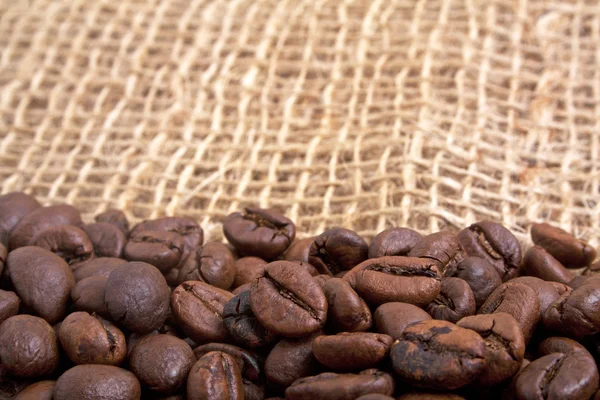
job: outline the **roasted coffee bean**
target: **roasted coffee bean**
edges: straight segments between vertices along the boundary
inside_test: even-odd
[[[234,341],[247,348],[253,349],[266,346],[276,340],[276,335],[261,325],[253,314],[250,304],[250,292],[246,291],[234,297],[226,303],[223,309],[223,323],[225,327]]]
[[[174,319],[188,336],[197,343],[204,343],[214,341],[218,342],[227,339],[228,333],[224,326],[222,317],[225,304],[234,296],[231,293],[199,281],[187,281],[178,286],[173,292],[171,299],[171,307]]]
[[[462,247],[456,235],[450,232],[442,231],[423,237],[410,251],[407,255],[411,257],[427,258],[438,263],[439,270],[446,276],[453,275],[458,264],[468,256]]]
[[[460,242],[468,254],[468,255],[483,258],[495,267],[500,275],[503,281],[508,281],[518,275],[522,256],[520,244],[513,234],[502,225],[489,221],[482,221],[472,225],[468,228],[462,230],[458,236]]]
[[[9,250],[13,250],[27,245],[31,239],[40,233],[52,227],[59,225],[70,225],[81,226],[82,224],[80,213],[73,207],[69,205],[56,205],[58,206],[41,207],[36,209],[24,216],[12,230],[9,236]]]
[[[585,347],[576,341],[565,337],[548,337],[541,342],[538,346],[537,351],[537,356],[540,357],[554,353],[558,353],[571,354],[577,352],[584,352],[589,355],[589,353]]]
[[[123,234],[127,237],[129,233],[129,222],[127,218],[123,212],[119,210],[113,209],[109,209],[97,215],[94,220],[98,223],[107,223],[117,227]]]
[[[108,279],[104,276],[92,276],[76,283],[76,284],[71,292],[71,298],[77,310],[81,311],[85,311],[89,313],[95,313],[106,318],[112,318],[106,307],[105,300],[105,294],[106,284]]]
[[[542,357],[532,362],[523,369],[516,378],[515,389],[517,398],[526,400],[533,399],[576,399],[585,400],[594,395],[599,385],[598,371],[593,358],[581,351],[567,355],[562,353],[553,353]]]
[[[199,359],[207,353],[216,351],[226,353],[234,358],[240,368],[243,378],[255,383],[261,383],[263,378],[261,370],[262,370],[259,360],[256,354],[252,352],[233,345],[222,343],[210,343],[196,347],[193,352],[196,358]]]
[[[476,306],[474,296],[467,282],[459,278],[443,278],[440,292],[436,298],[427,307],[427,312],[435,319],[444,320],[455,323],[462,318],[471,315],[475,314]]]
[[[22,218],[37,209],[41,207],[41,206],[37,200],[31,196],[21,192],[12,192],[4,195],[0,196],[0,244],[7,245],[9,233],[18,223]]]
[[[9,318],[17,314],[19,309],[20,304],[20,300],[18,296],[14,292],[8,291],[0,290],[0,324]]]
[[[213,286],[226,290],[230,288],[234,282],[236,274],[236,263],[232,254],[224,244],[216,242],[209,242],[198,249],[186,259],[180,270],[178,277],[179,283],[191,280],[195,280],[208,283]]]
[[[540,305],[540,315],[544,313],[547,308],[560,296],[554,285],[550,282],[545,281],[541,279],[531,276],[522,276],[510,280],[509,283],[519,283],[524,284],[532,288],[537,293]]]
[[[83,229],[88,236],[93,245],[94,253],[98,257],[113,257],[117,258],[122,256],[124,247],[127,242],[127,239],[124,233],[115,225],[108,223],[94,223],[85,225]]]
[[[228,241],[243,255],[260,257],[266,260],[272,260],[276,259],[283,254],[293,241],[295,237],[295,225],[291,220],[273,210],[256,208],[245,208],[243,213],[236,212],[228,216],[223,223],[223,232]]]
[[[127,359],[129,359],[132,351],[140,340],[148,336],[157,335],[168,335],[176,337],[181,338],[181,332],[172,325],[165,323],[158,328],[148,333],[140,334],[132,332],[128,335],[126,340],[127,344]]]
[[[424,307],[434,300],[441,290],[441,277],[437,261],[425,258],[391,256],[371,259],[362,263],[349,273],[355,276],[355,289],[360,296],[368,302],[374,305],[378,305],[389,302],[404,302]],[[352,279],[344,277],[352,286]]]
[[[361,370],[377,366],[388,354],[393,341],[391,337],[383,334],[363,332],[343,332],[335,335],[317,337],[312,344],[313,353],[316,359],[322,364],[335,371],[348,371]]]
[[[17,315],[9,318],[0,325],[0,358],[4,367],[13,375],[20,377],[36,377],[50,374],[57,368],[59,360],[59,349],[55,331],[46,321],[38,317],[27,315]]]
[[[117,269],[120,266],[127,263],[127,261],[119,258],[113,258],[101,257],[92,259],[84,263],[79,265],[73,270],[73,273],[76,283],[86,278],[94,276],[103,276],[107,278],[113,270]]]
[[[307,336],[323,327],[327,319],[327,302],[322,288],[315,282],[310,274],[292,262],[286,261],[278,261],[270,264],[265,268],[263,276],[254,281],[250,293],[250,304],[254,314],[262,326],[278,335],[291,338]]]
[[[442,393],[420,392],[410,392],[412,393],[407,393],[400,396],[395,400],[464,400],[464,398],[456,394],[450,393]]]
[[[208,353],[199,359],[193,366],[190,371],[187,382],[187,400],[244,400],[243,382],[240,369],[235,359],[228,354],[216,351]]]
[[[430,320],[413,324],[405,329],[402,337],[392,347],[390,353],[394,370],[402,380],[414,386],[438,390],[451,390],[459,388],[473,382],[485,369],[485,360],[486,346],[484,340],[473,330],[461,328],[449,322],[443,321]]]
[[[53,391],[55,386],[56,381],[50,380],[43,380],[45,381],[40,381],[28,386],[15,397],[15,400],[52,400]]]
[[[169,309],[170,290],[164,278],[157,269],[150,265],[142,262],[129,262],[112,271],[106,283],[105,294],[105,305],[113,321],[136,333],[145,333],[157,328],[163,324],[167,316]]]
[[[316,237],[310,237],[308,238],[300,239],[296,239],[289,247],[286,251],[284,255],[284,259],[288,261],[299,261],[305,263],[309,263],[309,256],[310,248],[315,238]]]
[[[370,369],[357,374],[339,374],[327,372],[314,376],[302,378],[294,382],[285,392],[286,400],[311,400],[318,399],[339,400],[353,400],[365,394],[371,394],[376,393],[388,395],[392,394],[394,390],[394,379],[388,374],[381,371]]]
[[[587,266],[596,258],[597,253],[595,249],[587,243],[574,237],[562,229],[545,223],[538,224],[534,223],[531,228],[531,236],[534,243],[542,247],[563,265],[568,268],[575,268]]]
[[[161,272],[165,273],[178,266],[182,260],[182,256],[184,248],[184,238],[177,233],[168,231],[162,231],[158,230],[154,231],[138,229],[130,235],[129,239],[123,250],[124,258],[130,261],[141,261],[152,265],[159,269]]]
[[[70,265],[74,265],[88,261],[94,256],[94,249],[91,241],[85,232],[81,229],[72,225],[58,225],[49,228],[39,233],[29,241],[28,246],[36,246],[51,251],[63,259]]]
[[[468,283],[474,296],[477,309],[484,303],[487,298],[496,288],[502,284],[502,280],[496,269],[484,259],[477,257],[468,257],[460,262],[453,274],[448,273],[446,276],[452,276],[462,279]]]
[[[480,334],[485,341],[486,351],[485,355],[486,365],[483,372],[476,379],[476,383],[480,386],[493,386],[515,375],[519,370],[524,357],[525,345],[523,334],[517,321],[511,315],[501,312],[492,314],[465,317],[456,324],[462,328],[470,329]]]
[[[186,381],[190,370],[192,366],[196,361],[193,351],[187,343],[180,339],[170,335],[159,334],[147,336],[138,341],[131,353],[129,359],[129,366],[142,385],[147,387],[151,390],[163,393],[171,393],[176,391],[184,385]]]
[[[563,283],[567,283],[574,278],[574,274],[568,270],[548,252],[540,246],[534,246],[527,251],[524,258],[523,267],[523,274],[540,278],[549,281],[554,281]]]
[[[235,275],[234,280],[233,287],[238,287],[247,283],[251,283],[263,275],[264,270],[268,263],[262,259],[257,257],[242,257],[235,262]]]
[[[115,366],[103,365],[91,365],[78,365],[68,370],[57,379],[53,394],[53,400],[70,400],[74,399],[83,400],[109,400],[140,400],[141,392],[140,384],[133,373]]]
[[[357,294],[347,282],[339,278],[331,278],[324,283],[322,287],[328,303],[328,317],[327,326],[334,331],[339,332],[349,332],[366,331],[372,326],[373,322],[371,313],[369,308],[362,298]]]
[[[368,246],[364,239],[353,231],[342,228],[334,228],[328,230],[317,236],[310,247],[308,260],[321,274],[336,275],[341,272],[349,270],[367,259],[368,255]]]
[[[175,233],[181,236],[184,241],[183,252],[182,250],[181,260],[185,260],[196,248],[202,245],[204,237],[202,228],[193,220],[189,218],[179,217],[163,217],[156,219],[143,221],[132,228],[129,237],[133,237],[144,231],[163,231]]]
[[[7,249],[4,244],[0,243],[0,276],[2,276],[7,255],[8,254]]]
[[[51,324],[58,322],[64,317],[71,291],[75,283],[72,271],[64,260],[50,251],[37,247],[26,246],[10,252],[7,258],[7,269],[17,294],[24,304],[38,315],[45,319]]]
[[[381,232],[374,237],[368,249],[368,258],[377,258],[385,256],[406,256],[416,244],[422,239],[422,235],[412,229],[404,228],[391,228]]]
[[[543,315],[543,324],[546,329],[563,334],[570,337],[578,338],[594,334],[600,332],[600,313],[597,312],[600,307],[600,284],[596,283],[589,283],[561,296],[547,308]]]
[[[275,345],[269,354],[264,364],[265,374],[270,386],[280,389],[285,389],[298,379],[314,374],[317,369],[317,363],[312,351],[312,342],[321,334],[318,333],[301,339],[282,339]]]
[[[125,337],[121,331],[110,322],[99,317],[91,315],[86,312],[75,312],[66,317],[60,325],[58,332],[58,337],[62,347],[65,351],[68,357],[76,364],[97,364],[118,365],[125,359],[126,353],[126,344]]]
[[[526,344],[528,343],[540,319],[540,304],[536,291],[527,285],[520,283],[504,283],[495,290],[488,298],[478,311],[478,314],[489,314],[501,312],[508,313],[516,319],[522,330]]]
[[[380,305],[375,311],[374,316],[377,332],[389,335],[395,340],[401,338],[405,328],[414,323],[433,319],[430,315],[418,307],[407,303],[391,302]]]

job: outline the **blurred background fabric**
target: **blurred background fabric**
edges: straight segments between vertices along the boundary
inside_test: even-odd
[[[211,239],[221,239],[220,222],[226,214],[248,205],[276,208],[297,222],[301,237],[341,224],[369,237],[389,226],[409,226],[424,232],[461,228],[481,219],[499,220],[524,239],[531,221],[549,220],[598,246],[600,229],[600,4],[595,0],[377,0],[373,1],[311,0],[0,0],[0,193],[25,189],[46,204],[66,202],[81,208],[87,220],[109,207],[123,208],[133,221],[173,214],[191,216],[200,222]]]

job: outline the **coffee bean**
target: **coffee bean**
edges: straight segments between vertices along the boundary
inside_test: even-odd
[[[519,371],[525,352],[525,344],[523,334],[519,324],[511,315],[500,312],[495,314],[471,316],[466,317],[457,322],[457,326],[475,331],[481,335],[485,342],[485,346],[486,351],[485,355],[486,365],[483,372],[476,379],[476,383],[481,386],[493,386],[513,376]]]
[[[192,350],[189,345],[182,340],[170,335],[159,334],[147,336],[143,338],[136,344],[131,353],[129,359],[129,364],[132,371],[143,385],[154,391],[165,393],[171,393],[176,391],[184,385],[186,381],[190,370],[196,359]]]
[[[236,212],[228,216],[223,223],[223,232],[228,241],[243,255],[260,257],[266,260],[274,260],[284,253],[293,241],[295,237],[295,225],[291,220],[273,210],[256,208],[245,208],[243,213]]]
[[[250,293],[250,304],[253,312],[262,326],[278,335],[291,338],[307,336],[323,327],[327,319],[327,302],[322,288],[315,282],[310,274],[292,262],[286,261],[278,261],[270,264],[265,268],[263,276],[254,281]]]
[[[453,275],[453,271],[455,271],[458,264],[468,256],[462,247],[457,236],[451,232],[443,231],[424,236],[419,242],[417,242],[407,255],[411,257],[427,258],[438,263],[440,271],[446,276]]]
[[[36,209],[25,215],[11,231],[9,237],[9,249],[13,250],[27,245],[31,239],[40,233],[52,227],[59,225],[68,225],[81,226],[82,224],[80,213],[74,207],[67,205],[56,205],[58,206],[41,207]]]
[[[286,400],[312,400],[316,399],[341,400],[353,400],[362,395],[376,393],[388,395],[392,394],[394,390],[394,379],[388,374],[381,371],[370,369],[357,374],[339,374],[327,372],[315,376],[302,378],[294,382],[285,392]]]
[[[320,332],[315,334],[301,339],[282,339],[273,347],[266,360],[264,365],[266,378],[271,386],[280,389],[285,389],[298,379],[308,376],[315,373],[317,369],[317,363],[312,351],[312,344],[315,338],[320,336]]]
[[[312,346],[313,354],[320,363],[335,371],[346,371],[361,370],[377,366],[388,354],[393,341],[391,337],[383,334],[362,332],[343,332],[335,335],[317,337],[313,342]]]
[[[586,354],[590,354],[585,347],[576,341],[565,337],[558,337],[549,337],[545,339],[538,345],[537,349],[537,353],[538,357],[542,357],[554,353],[558,353],[571,354],[577,352],[585,352]]]
[[[167,316],[169,309],[170,290],[164,278],[157,269],[150,265],[142,262],[130,262],[120,266],[111,272],[106,283],[105,292],[105,305],[111,316],[112,320],[134,332],[141,333],[149,332],[163,324]]]
[[[127,261],[119,258],[113,258],[101,257],[99,258],[95,258],[77,266],[73,271],[74,279],[78,282],[86,278],[93,276],[103,276],[107,278],[113,270],[117,269],[120,266],[127,263]]]
[[[593,358],[582,352],[578,352],[568,355],[561,353],[553,353],[533,361],[522,370],[517,377],[515,386],[516,394],[519,399],[589,399],[597,391],[599,378],[597,368]]]
[[[207,344],[196,347],[193,352],[197,360],[208,353],[216,351],[226,353],[234,358],[240,368],[243,378],[257,384],[262,382],[262,369],[257,355],[252,352],[233,345],[222,343],[209,343]]]
[[[485,369],[485,356],[486,350],[485,343],[481,336],[472,330],[461,328],[449,322],[443,321],[430,320],[413,324],[405,329],[402,337],[392,347],[390,353],[394,370],[403,381],[414,386],[438,390],[451,390],[459,388],[473,382]]]
[[[124,258],[130,261],[141,261],[152,265],[159,269],[161,272],[165,273],[178,266],[181,261],[184,248],[184,238],[179,234],[174,232],[157,230],[155,231],[137,229],[134,234],[133,231],[123,251]]]
[[[401,338],[405,328],[414,323],[433,319],[431,316],[420,308],[411,304],[396,302],[391,302],[380,305],[375,311],[374,316],[377,332],[389,335],[395,340]]]
[[[113,209],[109,209],[97,215],[96,215],[94,219],[96,223],[106,223],[112,225],[116,227],[127,237],[129,234],[129,222],[127,218],[123,212],[119,210]]]
[[[8,291],[0,290],[0,324],[9,318],[17,314],[19,309],[20,304],[20,300],[18,296],[14,292]]]
[[[570,337],[578,338],[594,334],[600,332],[600,314],[597,312],[600,307],[600,284],[588,283],[574,290],[570,293],[564,294],[552,303],[543,314],[543,324],[546,329],[563,334]]]
[[[77,310],[98,314],[105,318],[111,318],[110,314],[107,309],[105,303],[105,294],[106,284],[108,279],[104,276],[93,276],[77,282],[71,292],[71,298]]]
[[[333,278],[333,276],[325,274],[320,274],[315,276],[314,275],[314,279],[317,284],[322,288],[324,287],[325,283],[329,280]]]
[[[208,283],[213,286],[226,290],[230,288],[234,282],[236,274],[236,263],[232,254],[224,244],[216,242],[209,242],[198,249],[186,259],[180,270],[178,277],[179,283],[191,280],[196,280]]]
[[[265,391],[264,386],[260,386],[248,381],[243,380],[243,384],[244,400],[263,400],[265,397]]]
[[[57,255],[47,250],[37,247],[26,246],[10,252],[7,258],[7,271],[17,294],[24,304],[52,325],[62,319],[66,312],[67,306],[71,291],[74,286],[74,277],[67,263]]]
[[[524,284],[532,288],[537,294],[540,306],[540,315],[544,313],[547,308],[560,296],[554,285],[551,284],[551,283],[535,277],[529,276],[522,276],[510,280],[509,283],[519,283]]]
[[[46,321],[38,317],[26,315],[17,315],[9,318],[0,325],[0,358],[4,367],[12,374],[19,377],[36,377],[50,374],[57,368],[59,359],[59,349],[55,331]]]
[[[477,257],[468,257],[459,263],[453,273],[447,273],[446,276],[451,277],[456,277],[462,279],[468,283],[474,296],[477,309],[484,303],[487,298],[502,282],[500,275],[494,267],[484,259]]]
[[[244,400],[243,383],[240,369],[235,359],[228,354],[216,351],[208,353],[199,359],[192,367],[187,380],[187,400]]]
[[[400,396],[395,400],[464,400],[464,398],[456,394],[448,393],[442,393],[420,392],[410,392],[412,393],[407,393]]]
[[[406,256],[418,242],[422,240],[422,235],[412,229],[404,228],[391,228],[381,232],[374,237],[369,247],[368,254],[368,258],[377,258],[385,256]]]
[[[347,282],[339,278],[331,278],[324,283],[322,287],[328,303],[328,318],[327,327],[336,332],[349,332],[366,331],[372,326],[373,322],[371,313],[369,308],[362,298],[357,294]]]
[[[545,223],[538,224],[534,223],[531,228],[531,235],[533,242],[543,248],[566,267],[575,268],[587,266],[595,259],[597,254],[596,250],[587,243],[574,237],[562,229]]]
[[[189,218],[179,217],[164,217],[156,219],[143,221],[132,228],[129,236],[130,238],[136,236],[144,231],[161,231],[174,233],[179,235],[183,238],[184,244],[181,256],[181,260],[185,260],[188,256],[190,254],[195,251],[197,247],[201,246],[203,242],[204,236],[202,228],[193,220]]]
[[[567,283],[574,278],[574,274],[568,270],[548,252],[540,246],[534,246],[527,251],[524,258],[523,267],[523,274],[540,278],[549,281],[554,281],[563,283]]]
[[[88,261],[94,256],[94,250],[92,242],[83,230],[73,225],[56,225],[45,230],[37,234],[29,241],[28,246],[36,246],[51,251],[63,259],[70,265],[74,265]]]
[[[519,272],[519,268],[521,261],[521,248],[519,243],[513,234],[502,225],[489,221],[482,221],[472,225],[468,228],[462,230],[457,237],[469,256],[473,256],[483,258],[495,267],[500,275],[503,281],[507,281],[517,276]]]
[[[296,264],[300,267],[304,269],[313,277],[319,275],[319,271],[313,266],[310,264],[305,262],[295,261],[290,261]]]
[[[127,239],[124,233],[114,224],[100,222],[102,223],[94,223],[85,225],[83,229],[88,236],[93,245],[95,255],[98,257],[113,257],[117,258],[122,256],[124,247],[127,242]]]
[[[427,307],[427,311],[434,319],[443,320],[455,323],[462,318],[471,315],[475,314],[476,306],[474,296],[467,282],[459,278],[453,278],[451,277],[442,279],[441,289],[438,295]]]
[[[9,233],[18,223],[21,219],[41,206],[37,200],[31,196],[21,192],[12,192],[0,196],[0,244],[7,245]]]
[[[284,259],[288,261],[299,261],[305,263],[309,263],[309,256],[310,248],[315,238],[316,237],[311,237],[307,238],[301,239],[296,239],[288,248],[284,254]]]
[[[326,231],[316,237],[309,250],[309,263],[315,267],[321,274],[336,275],[341,272],[349,270],[367,259],[368,255],[368,246],[364,239],[353,231],[342,228],[334,228]]]
[[[27,387],[16,396],[14,400],[52,400],[53,391],[55,386],[56,381],[50,380],[46,380],[37,382]]]
[[[178,286],[173,292],[171,299],[171,307],[174,319],[188,336],[197,343],[204,343],[212,341],[218,342],[227,339],[228,333],[224,326],[222,317],[225,304],[234,296],[230,293],[199,281],[187,281]]]
[[[233,287],[238,287],[248,283],[252,283],[256,279],[257,279],[263,275],[264,270],[268,263],[262,259],[257,257],[242,257],[235,262],[235,275],[233,285]]]
[[[57,379],[55,386],[53,396],[53,400],[71,400],[75,397],[79,400],[97,400],[101,399],[122,400],[140,400],[141,392],[140,384],[133,373],[115,366],[103,365],[91,365],[78,365],[68,370]]]
[[[126,340],[127,344],[127,358],[129,359],[132,351],[140,340],[148,336],[157,335],[168,335],[180,338],[182,338],[180,330],[176,328],[172,325],[166,323],[148,333],[141,334],[133,332],[128,335]]]
[[[261,325],[253,314],[250,304],[250,291],[246,291],[230,299],[225,305],[223,309],[223,322],[225,327],[235,342],[247,348],[253,349],[266,346],[276,340],[276,335]]]

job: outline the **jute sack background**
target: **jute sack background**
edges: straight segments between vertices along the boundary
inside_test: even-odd
[[[87,219],[108,207],[124,208],[133,221],[178,213],[199,219],[211,239],[221,238],[219,221],[227,214],[249,204],[278,208],[296,221],[302,237],[340,224],[368,236],[392,225],[410,226],[424,232],[462,227],[483,218],[501,221],[524,238],[530,222],[547,218],[597,245],[600,234],[600,8],[597,0],[382,0],[378,1],[256,0],[199,1],[189,0],[0,0],[0,192],[26,190],[48,203],[69,202],[83,209]]]

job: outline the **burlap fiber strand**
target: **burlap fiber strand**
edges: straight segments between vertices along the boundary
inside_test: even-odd
[[[0,192],[26,190],[47,203],[69,202],[83,209],[87,219],[108,207],[124,208],[133,221],[178,213],[199,219],[211,239],[221,239],[220,221],[226,214],[252,203],[281,210],[298,223],[298,230],[306,236],[340,224],[369,236],[391,225],[411,226],[423,232],[462,227],[484,217],[501,221],[524,238],[531,221],[548,219],[597,245],[600,237],[600,6],[597,0],[434,0],[328,1],[306,0],[257,1],[109,0],[0,0]]]

